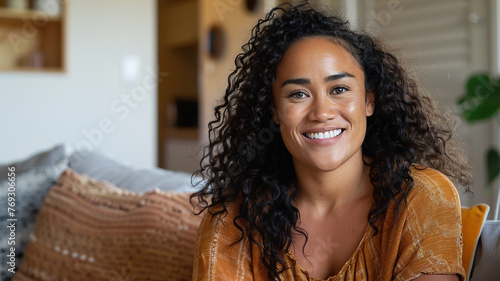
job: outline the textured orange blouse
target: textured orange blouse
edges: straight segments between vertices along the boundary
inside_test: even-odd
[[[460,201],[456,189],[446,176],[435,170],[428,168],[421,170],[411,168],[414,185],[407,197],[407,207],[401,207],[399,219],[393,224],[396,205],[392,202],[385,215],[376,222],[380,232],[375,236],[372,228],[368,227],[360,244],[351,257],[337,274],[328,278],[327,281],[348,280],[411,280],[423,274],[459,274],[464,281],[465,272],[462,263],[462,242]],[[253,280],[268,280],[267,268],[262,264],[259,248],[246,239],[233,245],[240,238],[241,232],[233,225],[233,220],[238,212],[238,205],[234,203],[228,205],[228,214],[224,216],[213,216],[207,212],[202,222],[198,233],[193,276],[193,280],[222,280],[226,281]],[[317,281],[322,279],[313,278],[297,263],[291,252],[283,253],[287,269],[281,275],[282,280],[304,281],[309,280]]]

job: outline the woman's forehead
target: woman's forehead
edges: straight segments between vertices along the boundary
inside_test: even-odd
[[[315,36],[313,37],[306,37],[294,43],[288,48],[278,66],[277,71],[277,75],[281,74],[292,75],[306,75],[311,69],[320,68],[330,72],[346,72],[360,75],[362,71],[361,67],[358,62],[346,48],[330,38],[322,36]]]

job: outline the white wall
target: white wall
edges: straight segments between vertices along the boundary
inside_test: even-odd
[[[66,39],[66,73],[0,72],[0,105],[2,109],[0,120],[0,163],[21,159],[37,151],[51,147],[58,143],[65,143],[85,154],[89,148],[104,151],[135,165],[148,166],[156,165],[156,86],[154,82],[156,69],[156,0],[72,0],[67,6]],[[139,63],[138,74],[130,81],[124,81],[120,73],[122,63],[126,58]]]

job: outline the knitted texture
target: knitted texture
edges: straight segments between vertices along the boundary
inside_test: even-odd
[[[119,280],[123,281],[142,280],[191,280],[196,233],[202,217],[193,215],[193,209],[189,202],[189,194],[156,190],[142,194],[121,189],[105,182],[97,181],[68,169],[63,172],[56,185],[49,191],[39,215],[36,228],[30,238],[20,270],[14,276],[14,281],[31,280]]]

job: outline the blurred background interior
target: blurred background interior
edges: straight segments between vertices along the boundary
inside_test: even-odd
[[[225,90],[227,76],[234,67],[234,58],[249,37],[251,28],[271,8],[282,1],[272,0],[4,0],[0,0],[0,103],[2,110],[0,121],[0,163],[7,163],[63,142],[80,151],[101,150],[123,161],[140,166],[157,166],[168,169],[192,172],[197,170],[201,149],[207,140],[207,125],[213,115],[213,107]],[[383,39],[415,69],[422,83],[443,108],[458,114],[457,101],[465,92],[465,81],[472,73],[487,72],[497,76],[500,62],[498,54],[500,25],[496,16],[500,14],[500,0],[317,0],[313,4],[336,11],[348,19],[357,30],[365,30]],[[498,123],[482,122],[471,125],[463,121],[459,125],[459,132],[466,145],[468,156],[476,177],[476,194],[474,198],[462,197],[464,206],[483,202],[493,207],[498,188],[485,190],[485,149],[499,144]]]

